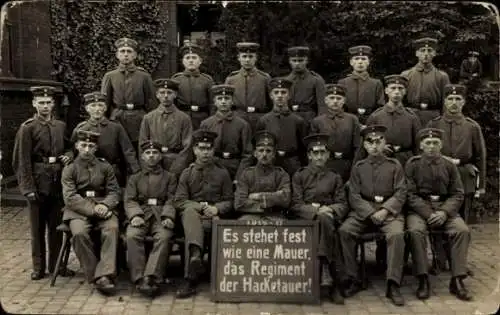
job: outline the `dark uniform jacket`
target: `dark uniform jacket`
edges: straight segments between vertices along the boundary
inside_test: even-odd
[[[377,157],[370,156],[363,160],[359,161],[353,166],[349,183],[349,202],[352,210],[349,215],[361,221],[367,220],[377,211],[385,207],[389,212],[389,216],[398,217],[406,200],[407,189],[404,172],[400,163],[395,159],[386,157],[382,155]]]
[[[462,63],[460,69],[460,78],[465,79],[470,79],[477,78],[477,79],[481,78],[483,72],[482,68],[482,64],[478,59],[477,61],[473,63],[467,59],[464,59]],[[477,77],[472,77],[473,74],[477,74]]]
[[[268,84],[271,78],[269,74],[265,72],[255,68],[249,71],[243,69],[231,72],[229,76],[225,80],[225,84],[233,85],[235,89],[234,94],[234,105],[235,109],[247,112],[247,107],[253,107],[256,112],[266,113],[271,109],[269,95]]]
[[[173,75],[172,78],[180,82],[176,99],[177,101],[178,108],[184,111],[191,111],[210,112],[212,101],[211,91],[210,90],[214,82],[213,78],[209,75],[201,72],[199,70],[195,71],[187,71],[180,72]],[[191,109],[191,106],[198,106],[197,110]]]
[[[435,211],[445,211],[449,217],[454,217],[458,215],[458,212],[464,199],[464,192],[462,183],[458,169],[448,158],[441,156],[434,158],[418,155],[409,159],[405,167],[405,172],[407,177],[408,193],[408,205],[410,211],[418,214],[426,219]]]
[[[290,105],[298,105],[298,109],[296,110],[301,112],[312,111],[316,113],[322,113],[326,109],[325,100],[325,81],[320,75],[313,71],[307,69],[302,73],[291,72],[286,78],[293,82],[290,92]]]
[[[65,206],[63,217],[63,221],[74,219],[83,219],[92,217],[95,205],[98,204],[104,204],[118,216],[116,212],[116,208],[121,199],[121,191],[116,179],[113,168],[104,158],[93,158],[87,161],[77,157],[74,162],[63,168],[61,181],[63,190],[62,189]]]
[[[355,73],[351,73],[345,78],[338,81],[337,83],[346,87],[346,111],[359,116],[358,108],[362,108],[365,109],[364,115],[368,116],[377,108],[385,104],[384,93],[384,88],[382,82],[378,79],[373,78],[367,73],[364,75],[359,75]]]
[[[66,125],[64,122],[54,119],[47,121],[42,120],[37,115],[22,123],[16,135],[13,151],[12,165],[13,169],[16,173],[19,188],[22,194],[26,195],[32,192],[48,195],[52,193],[60,193],[60,178],[62,167],[60,162],[52,163],[48,163],[49,157],[56,158],[63,154],[73,158],[69,142],[64,137]]]
[[[310,165],[300,169],[293,175],[292,184],[292,204],[291,211],[301,218],[311,220],[315,218],[318,210],[311,203],[317,203],[332,208],[337,219],[342,221],[348,211],[345,195],[345,191],[341,176],[325,168],[321,168]]]
[[[147,220],[152,217],[160,222],[160,221],[169,217],[175,223],[175,210],[172,204],[177,186],[176,177],[172,174],[162,168],[160,163],[155,168],[145,168],[138,173],[131,176],[128,181],[125,193],[125,212],[129,220],[136,216],[140,216]]]

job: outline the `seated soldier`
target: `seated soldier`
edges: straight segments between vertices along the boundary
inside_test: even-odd
[[[320,234],[318,255],[322,264],[327,265],[333,280],[330,295],[335,304],[344,304],[344,300],[338,280],[341,275],[337,271],[342,271],[342,256],[338,235],[336,231],[348,211],[343,183],[340,175],[328,169],[326,164],[330,156],[330,152],[327,147],[330,136],[326,134],[313,134],[304,139],[308,149],[309,165],[298,170],[294,175],[292,181],[293,194],[291,212],[299,218],[310,220],[318,220],[320,224]]]
[[[197,130],[193,135],[193,149],[196,161],[183,171],[180,177],[175,197],[175,206],[180,214],[185,237],[187,260],[186,258],[185,279],[177,293],[177,298],[187,298],[195,293],[198,279],[202,272],[202,262],[205,244],[204,239],[205,231],[211,231],[212,220],[229,212],[232,207],[232,182],[228,171],[214,161],[214,142],[217,134],[209,131]]]
[[[383,231],[387,243],[387,288],[386,295],[395,305],[400,306],[404,305],[404,300],[400,292],[399,288],[402,275],[404,247],[404,220],[401,211],[406,199],[407,190],[403,168],[396,159],[386,157],[383,152],[386,143],[385,136],[386,127],[381,125],[371,125],[362,130],[363,145],[368,153],[368,157],[356,163],[352,169],[348,187],[348,195],[351,211],[339,230],[348,280],[345,290],[346,296],[350,296],[356,293],[359,288],[356,279],[357,278],[356,243],[358,236],[369,228]]]
[[[74,251],[85,273],[89,283],[95,283],[96,288],[103,294],[114,294],[115,285],[117,252],[119,233],[117,206],[120,200],[120,189],[112,166],[105,160],[101,158],[96,158],[95,154],[99,137],[98,133],[79,130],[77,134],[77,141],[75,145],[78,155],[74,162],[63,169],[61,180],[65,207],[63,215],[63,221],[68,222],[71,232]],[[97,260],[92,239],[90,235],[91,229],[99,228],[101,242],[100,261]]]
[[[172,203],[177,185],[175,176],[162,168],[162,162],[161,143],[148,141],[141,144],[141,156],[143,163],[143,169],[129,178],[126,189],[124,202],[126,215],[129,222],[126,232],[127,252],[127,260],[132,282],[136,284],[138,291],[149,296],[155,295],[158,291],[158,284],[163,281],[164,273],[169,257],[169,241],[173,234],[175,215],[175,210]],[[153,242],[151,251],[148,258],[145,252],[145,235],[152,235]]]
[[[449,287],[450,292],[459,299],[467,301],[473,298],[465,287],[463,280],[467,275],[467,254],[470,241],[470,232],[464,221],[459,215],[459,211],[464,198],[464,189],[457,166],[452,161],[441,154],[443,129],[427,128],[419,131],[420,146],[422,154],[411,158],[407,163],[405,168],[408,186],[408,199],[409,213],[406,219],[413,260],[416,267],[416,274],[419,279],[419,285],[415,295],[420,299],[427,299],[430,295],[428,276],[428,271],[426,243],[426,235],[429,229],[443,230],[449,237],[451,252],[451,268],[452,276]]]
[[[234,206],[236,211],[243,214],[239,219],[242,220],[262,220],[275,221],[285,219],[284,211],[290,205],[291,193],[290,178],[283,168],[273,165],[276,151],[276,137],[268,131],[258,131],[255,136],[255,147],[254,156],[257,160],[256,166],[249,167],[245,169],[237,180],[236,186]]]

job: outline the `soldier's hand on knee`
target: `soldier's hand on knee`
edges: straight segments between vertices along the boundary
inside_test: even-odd
[[[427,224],[429,224],[431,226],[437,226],[438,220],[439,219],[436,212],[435,212],[431,214],[427,220]]]
[[[204,214],[205,216],[210,218],[218,214],[218,209],[214,206],[207,206],[204,210]]]
[[[167,218],[162,221],[161,220],[161,224],[162,224],[164,228],[171,229],[175,228],[174,227],[174,222],[169,218]]]
[[[447,215],[445,211],[437,211],[436,214],[437,218],[438,216],[437,222],[436,224],[440,226],[444,224],[445,223],[447,219]]]
[[[145,224],[145,222],[143,218],[139,216],[134,216],[136,217],[133,217],[130,223],[133,227],[139,227]]]
[[[318,210],[318,214],[321,214],[329,216],[332,219],[334,219],[333,211],[334,210],[327,206],[321,206]]]

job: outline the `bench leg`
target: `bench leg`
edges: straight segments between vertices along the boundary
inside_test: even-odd
[[[356,246],[358,246],[360,250],[360,268],[361,286],[364,291],[368,288],[368,282],[366,272],[366,258],[365,247],[364,243],[360,243]]]
[[[60,249],[56,263],[51,279],[50,286],[53,287],[54,285],[62,263],[63,261],[63,267],[67,267],[67,261],[71,247],[70,238],[68,234],[69,233],[63,232],[63,237],[61,249]],[[64,258],[64,263],[63,260],[63,256]]]

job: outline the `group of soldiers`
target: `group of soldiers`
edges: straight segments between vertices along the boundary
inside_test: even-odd
[[[308,69],[309,47],[292,47],[287,50],[292,71],[288,76],[274,78],[256,67],[259,43],[242,42],[237,44],[240,69],[231,73],[222,84],[216,85],[210,75],[199,72],[203,54],[202,48],[188,41],[180,50],[185,70],[168,78],[152,79],[149,73],[134,64],[138,49],[136,41],[124,37],[116,41],[118,68],[103,75],[102,90],[84,95],[84,105],[89,117],[75,128],[70,139],[64,139],[66,125],[52,116],[54,88],[33,86],[33,105],[38,113],[21,125],[16,136],[13,161],[20,189],[29,201],[32,242],[33,280],[44,278],[46,269],[45,230],[49,230],[48,271],[71,277],[75,273],[67,268],[53,270],[62,241],[55,227],[63,220],[70,226],[73,247],[88,281],[104,294],[112,294],[115,290],[120,232],[124,232],[126,241],[126,259],[131,279],[138,291],[150,296],[157,294],[164,278],[169,256],[169,242],[176,233],[184,234],[186,252],[184,280],[176,292],[179,299],[193,295],[204,271],[203,256],[212,221],[221,218],[270,221],[290,219],[319,220],[320,228],[318,258],[332,276],[330,295],[334,302],[341,304],[360,289],[357,273],[356,244],[358,236],[369,230],[380,230],[385,236],[387,251],[387,297],[396,305],[405,305],[400,286],[404,265],[405,231],[419,284],[416,294],[420,300],[430,297],[426,241],[429,230],[441,230],[448,235],[451,271],[450,292],[464,301],[472,298],[463,281],[467,274],[467,254],[471,235],[465,221],[473,199],[485,193],[486,149],[480,125],[462,114],[467,87],[450,83],[447,74],[432,65],[438,42],[433,38],[426,37],[414,41],[418,63],[410,69],[384,78],[384,84],[367,72],[373,50],[368,46],[356,46],[349,49],[352,74],[335,84],[326,84],[320,75]],[[100,250],[96,251],[93,230],[100,231]],[[154,241],[146,255],[144,238],[149,235]]]

